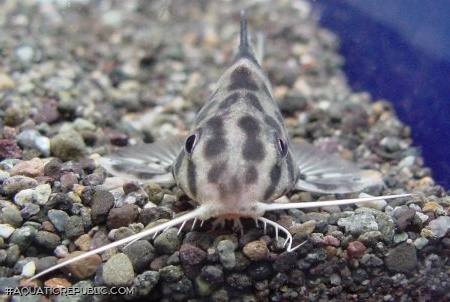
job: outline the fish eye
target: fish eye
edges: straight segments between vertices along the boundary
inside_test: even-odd
[[[281,138],[279,138],[277,142],[277,146],[281,156],[284,157],[287,155],[288,147],[286,141]]]
[[[187,138],[185,142],[185,151],[188,155],[192,155],[193,150],[196,144],[198,135],[197,134],[193,134],[188,137]]]

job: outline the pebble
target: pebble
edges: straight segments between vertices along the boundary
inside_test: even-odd
[[[247,275],[238,273],[232,273],[227,277],[226,278],[226,283],[233,289],[239,291],[250,288],[252,284],[252,280]]]
[[[201,297],[206,297],[210,295],[214,289],[214,288],[210,283],[199,276],[197,276],[194,280],[195,292]]]
[[[41,184],[43,185],[38,185],[34,190],[33,195],[33,199],[37,204],[41,206],[45,205],[48,201],[51,195],[52,191],[51,186],[48,184]]]
[[[0,183],[2,183],[7,179],[10,177],[10,173],[6,171],[0,170]]]
[[[278,272],[283,272],[291,269],[294,267],[297,260],[297,256],[296,253],[288,252],[283,252],[277,257],[273,264],[273,269]]]
[[[51,144],[51,154],[59,158],[63,161],[76,160],[80,160],[85,156],[86,150],[86,146],[82,137],[79,133],[72,131],[67,132],[58,134],[51,138],[50,142]]]
[[[409,227],[413,225],[415,213],[417,212],[413,209],[409,208],[405,210],[407,211],[401,211],[402,214],[396,219],[396,223],[398,230],[403,231],[407,230]],[[393,212],[396,213],[398,212]]]
[[[224,274],[223,270],[220,266],[216,265],[207,265],[201,268],[201,276],[203,279],[216,286],[222,284],[224,281]]]
[[[423,237],[420,237],[415,240],[414,239],[414,244],[417,249],[417,250],[421,250],[422,249],[427,245],[429,241],[428,239]]]
[[[43,271],[57,264],[57,262],[58,258],[54,256],[47,256],[45,257],[39,258],[35,264],[36,264],[36,270],[38,273]]]
[[[187,301],[190,296],[192,295],[193,287],[192,281],[187,278],[188,277],[183,276],[181,279],[175,282],[164,282],[161,284],[162,290],[162,295],[166,297],[177,297],[177,300],[182,301]]]
[[[96,126],[94,124],[87,120],[82,118],[76,118],[73,124],[74,129],[78,131],[90,130],[94,131],[96,128]]]
[[[122,252],[127,255],[132,264],[134,271],[139,273],[149,268],[149,266],[152,260],[155,259],[156,255],[154,247],[148,241],[144,240],[140,240],[128,245],[124,248]]]
[[[124,253],[119,253],[114,255],[104,264],[103,269],[102,276],[104,281],[106,285],[111,286],[128,286],[132,284],[134,279],[134,272],[132,264],[130,260]]]
[[[95,274],[102,261],[101,257],[97,253],[82,260],[72,263],[68,264],[61,270],[72,275],[80,280],[85,279]],[[85,253],[81,251],[76,251],[71,253],[66,257],[58,261],[58,263],[65,261]],[[120,266],[120,262],[119,264],[115,263]]]
[[[65,223],[64,224],[64,229],[65,233],[68,238],[73,238],[81,236],[84,232],[84,228],[82,219],[78,216],[74,215],[69,217],[68,217]]]
[[[26,161],[22,161],[17,164],[9,171],[12,176],[18,175],[22,175],[30,177],[36,177],[43,176],[44,174],[44,167],[45,165],[43,161],[39,158],[35,158]]]
[[[29,177],[20,175],[16,175],[9,178],[4,181],[3,185],[3,189],[7,195],[11,196],[14,195],[20,191],[27,189],[34,188],[38,186],[38,182],[34,179]]]
[[[33,194],[34,190],[32,189],[26,189],[18,192],[14,197],[14,203],[20,207],[24,207],[25,205],[33,202]]]
[[[71,286],[72,284],[70,281],[65,278],[57,277],[53,278],[52,278],[45,281],[44,284],[47,287],[54,289],[53,291],[55,291],[57,289],[66,288]]]
[[[180,259],[183,264],[183,265],[192,266],[201,264],[205,261],[207,253],[201,249],[191,244],[187,243],[188,244],[182,244],[180,248]]]
[[[50,250],[54,250],[60,243],[60,237],[57,235],[53,233],[45,231],[38,231],[36,234],[35,239],[34,237],[35,242],[41,246]]]
[[[335,237],[331,235],[326,235],[323,239],[324,243],[331,246],[338,247],[340,244],[340,240]]]
[[[15,53],[19,60],[23,62],[24,63],[29,63],[32,61],[35,54],[35,51],[33,47],[29,45],[22,45],[15,50]]]
[[[6,265],[11,267],[15,265],[19,259],[21,252],[19,245],[15,244],[10,244],[10,245],[7,250],[7,255],[5,261],[5,263]]]
[[[248,257],[249,259],[253,261],[257,261],[265,259],[269,256],[269,250],[267,246],[266,242],[265,242],[261,240],[257,240],[248,243],[244,246],[243,251],[244,255]]]
[[[16,207],[10,206],[2,209],[1,217],[4,224],[9,224],[14,227],[19,227],[22,225],[23,219],[20,212]]]
[[[135,222],[139,214],[139,206],[132,204],[126,204],[119,208],[114,208],[109,211],[107,218],[107,225],[109,229],[114,229],[122,227],[127,226],[132,223]]]
[[[22,268],[22,270],[21,275],[26,278],[29,278],[35,275],[36,271],[36,266],[34,261],[29,261],[31,262],[27,262]]]
[[[340,218],[338,221],[338,226],[345,227],[345,231],[352,234],[357,235],[371,231],[378,231],[378,226],[376,222],[375,218],[372,214],[366,213],[360,213],[356,214],[352,214],[351,216],[344,218]]]
[[[441,238],[445,236],[450,228],[450,217],[448,216],[441,216],[437,218],[429,222],[429,223],[421,232],[421,236],[425,237],[434,238]]]
[[[175,228],[171,228],[167,230],[166,230],[156,237],[153,243],[154,247],[158,252],[166,255],[170,255],[174,253],[175,251],[179,250],[181,242],[180,241],[178,234],[178,230]]]
[[[110,210],[114,205],[115,201],[114,196],[110,192],[102,190],[98,190],[100,191],[96,191],[92,197],[91,216],[92,222],[96,225],[100,224],[105,222],[108,214]]]
[[[352,258],[356,258],[360,257],[365,253],[366,249],[365,245],[359,241],[353,241],[351,242],[350,242],[347,248],[347,255]]]
[[[159,272],[153,271],[146,271],[141,274],[137,275],[134,279],[133,284],[134,288],[136,288],[138,296],[139,295],[144,296],[148,296],[152,289],[157,285],[160,278],[160,276]]]
[[[179,280],[183,277],[184,273],[182,267],[180,266],[169,265],[160,269],[159,271],[161,279],[167,282],[174,282]]]
[[[405,273],[409,273],[413,271],[417,266],[418,259],[417,258],[416,248],[413,244],[403,243],[391,249],[390,248],[385,258],[385,263],[388,269],[392,271]]]
[[[12,226],[8,224],[0,224],[0,237],[5,238],[3,239],[8,239],[15,230],[16,229]]]
[[[435,202],[427,202],[423,205],[422,210],[422,211],[426,213],[427,212],[431,212],[442,211],[443,208],[442,207],[439,203]]]
[[[11,139],[0,139],[0,158],[4,158],[17,159],[22,157],[22,151],[15,141]]]
[[[44,167],[44,175],[52,178],[53,179],[59,179],[60,175],[61,175],[62,163],[59,159],[55,158],[52,158]]]
[[[89,251],[91,243],[91,236],[88,234],[84,234],[77,238],[74,243],[78,248],[79,250],[84,251]]]
[[[234,252],[235,248],[235,244],[230,240],[226,239],[228,240],[221,240],[217,245],[217,249],[219,256],[220,263],[227,269],[231,269],[235,267],[236,265],[236,256]]]
[[[23,226],[23,227],[16,229],[9,239],[9,244],[13,243],[18,245],[22,250],[26,249],[33,241],[34,240],[37,233],[36,229],[30,226]]]
[[[35,149],[40,152],[43,156],[48,157],[50,154],[50,139],[47,137],[43,136],[37,131],[33,129],[29,129],[22,132],[17,135],[17,140],[19,145],[25,148],[31,148]]]
[[[69,215],[65,212],[61,210],[58,210],[52,209],[48,211],[47,215],[49,219],[57,230],[60,232],[64,232],[66,223],[69,217]]]
[[[367,201],[359,203],[356,204],[357,207],[365,207],[370,208],[377,209],[381,211],[382,210],[386,207],[387,203],[387,201],[383,199],[384,200],[375,200]],[[375,197],[366,193],[360,193],[358,198],[362,198]]]

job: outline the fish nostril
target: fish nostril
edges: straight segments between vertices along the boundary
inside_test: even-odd
[[[285,157],[287,154],[288,148],[287,144],[283,139],[279,138],[278,141],[278,142],[277,146],[280,153],[282,157]]]
[[[186,139],[185,144],[185,150],[188,155],[192,155],[193,150],[196,144],[197,138],[197,134],[192,134]]]

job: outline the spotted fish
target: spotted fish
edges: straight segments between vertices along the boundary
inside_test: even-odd
[[[197,208],[158,226],[91,251],[55,266],[37,275],[33,279],[66,265],[111,248],[129,243],[191,220],[205,220],[211,218],[238,220],[243,217],[249,217],[270,225],[285,233],[287,238],[285,243],[287,251],[292,251],[300,246],[292,247],[292,237],[288,230],[263,216],[266,211],[348,204],[409,196],[409,194],[317,202],[283,203],[273,202],[294,189],[325,193],[339,193],[356,192],[373,185],[382,184],[381,174],[375,171],[358,169],[354,164],[321,151],[307,143],[298,143],[289,139],[282,115],[274,98],[270,82],[256,59],[248,40],[246,18],[241,18],[240,43],[234,62],[221,77],[210,99],[199,112],[187,138],[168,138],[151,144],[127,147],[100,160],[101,164],[112,174],[145,182],[150,181],[169,184],[177,184],[183,192],[198,204]]]

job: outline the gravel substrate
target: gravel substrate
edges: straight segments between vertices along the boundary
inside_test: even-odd
[[[450,209],[450,200],[444,188],[435,185],[416,148],[412,146],[409,127],[397,120],[389,101],[371,99],[370,94],[351,92],[341,68],[344,60],[338,55],[338,39],[331,33],[318,27],[309,5],[301,1],[243,1],[239,8],[230,1],[68,1],[6,1],[0,11],[0,53],[2,58],[0,73],[0,294],[8,287],[26,286],[129,287],[136,291],[128,300],[144,298],[148,301],[440,301],[450,300]],[[30,284],[26,279],[53,265],[61,258],[69,257],[130,235],[192,207],[179,188],[148,184],[141,187],[132,183],[110,190],[112,181],[94,159],[121,146],[152,141],[174,134],[186,134],[196,114],[212,91],[216,81],[232,60],[237,42],[239,10],[246,8],[250,30],[264,32],[266,40],[264,64],[292,137],[305,139],[328,151],[357,162],[361,167],[377,169],[383,173],[386,186],[365,190],[370,195],[420,193],[422,197],[375,203],[371,208],[350,206],[266,213],[267,217],[288,228],[294,236],[294,243],[307,242],[296,252],[286,253],[270,227],[266,234],[251,221],[243,220],[245,231],[243,236],[233,233],[230,226],[214,231],[210,222],[191,231],[189,225],[179,235],[176,229],[170,229],[156,237],[138,241],[124,248],[114,249],[71,265]],[[294,191],[288,197],[293,201],[312,201],[356,196],[328,196]],[[56,301],[93,301],[91,297],[47,297]],[[95,300],[123,299],[117,296],[96,296]],[[45,301],[30,297],[30,301]]]

